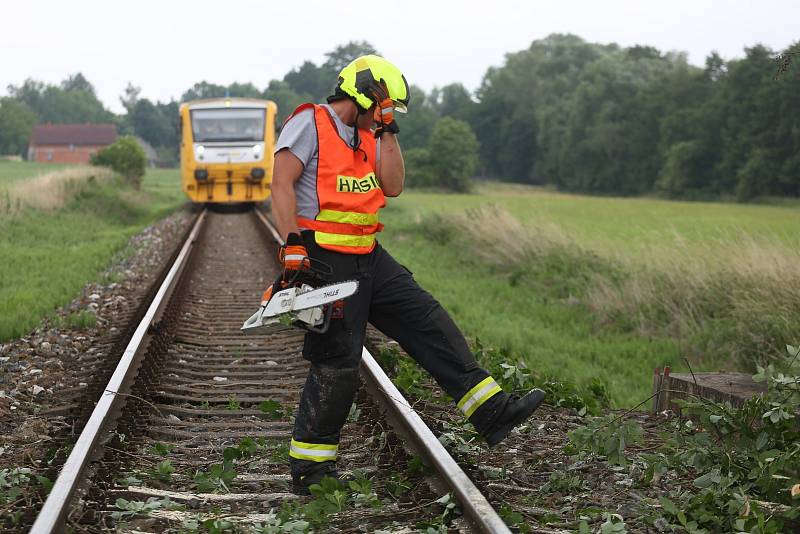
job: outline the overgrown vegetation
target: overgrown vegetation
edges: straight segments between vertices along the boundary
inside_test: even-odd
[[[543,228],[527,229],[507,212],[495,206],[487,206],[458,216],[422,222],[424,228],[452,228],[454,242],[471,250],[473,256],[492,265],[498,274],[507,275],[511,284],[559,299],[577,298],[585,302],[588,309],[599,317],[601,324],[647,336],[652,334],[683,340],[688,354],[702,354],[711,362],[753,371],[757,364],[782,354],[783,348],[800,325],[800,253],[779,243],[739,239],[717,249],[714,258],[702,255],[660,257],[629,262],[607,259],[577,245],[575,239],[562,232],[549,232]]]
[[[714,532],[746,532],[756,534],[787,532],[800,528],[800,383],[800,347],[786,346],[788,354],[766,367],[760,367],[755,379],[767,383],[767,394],[747,400],[741,408],[694,397],[681,402],[681,417],[671,420],[660,446],[651,451],[628,451],[626,446],[637,443],[642,431],[635,422],[618,417],[598,419],[571,432],[568,453],[600,456],[610,463],[619,466],[633,465],[629,471],[637,474],[635,483],[641,486],[660,485],[666,492],[655,502],[643,502],[642,512],[647,522],[656,528],[695,534]]]
[[[684,205],[661,201],[617,199],[607,206],[597,199],[556,195],[520,188],[481,190],[482,195],[465,195],[445,201],[442,194],[413,194],[390,207],[385,218],[388,228],[380,240],[443,304],[467,333],[501,349],[510,361],[522,360],[535,373],[570,379],[587,388],[594,380],[605,384],[615,405],[632,405],[648,394],[647,378],[655,367],[682,368],[687,357],[698,370],[723,368],[753,371],[756,364],[777,356],[800,324],[800,313],[794,304],[800,295],[800,258],[793,247],[798,221],[788,209],[757,206],[694,205],[694,217],[684,212]],[[491,199],[509,206],[509,210],[486,205]]]
[[[105,269],[113,256],[120,251],[130,237],[178,206],[183,202],[177,177],[174,172],[152,171],[145,177],[142,191],[137,192],[127,186],[108,169],[81,167],[58,171],[38,177],[15,181],[5,190],[0,188],[0,198],[14,198],[13,203],[0,204],[0,299],[0,341],[25,334],[46,316],[75,297],[82,287]],[[82,327],[94,325],[94,317],[85,314],[64,318],[65,326]],[[25,164],[0,162],[0,170],[24,168]]]
[[[0,217],[7,217],[17,215],[24,210],[32,208],[41,211],[51,212],[63,208],[80,194],[90,189],[109,185],[115,182],[116,176],[110,169],[81,166],[77,166],[44,173],[29,179],[15,181],[4,188],[0,188]],[[5,163],[8,165],[19,169],[17,165]]]
[[[49,491],[53,484],[47,477],[35,474],[28,468],[17,467],[0,469],[0,505],[3,510],[3,514],[0,525],[7,522],[11,527],[19,524],[26,507],[30,502],[30,489],[37,486]]]
[[[181,532],[198,532],[215,533],[242,532],[262,534],[321,532],[329,529],[336,515],[361,510],[379,512],[391,504],[378,497],[372,479],[359,472],[354,472],[346,481],[328,477],[310,487],[311,498],[306,500],[286,500],[279,510],[274,509],[256,522],[248,521],[226,512],[223,508],[198,513],[167,498],[149,498],[145,500],[117,499],[111,517],[116,520],[118,527],[123,527],[127,522],[145,517],[158,518],[169,522],[171,528],[176,528]],[[267,457],[272,461],[279,444],[262,438],[254,439],[245,437],[237,445],[224,448],[219,462],[197,470],[190,483],[197,492],[229,493],[235,491],[231,485],[250,462]],[[139,451],[139,456],[155,455],[155,459],[150,458],[151,468],[133,473],[124,473],[115,480],[119,486],[141,485],[143,480],[170,483],[174,473],[171,460],[172,447],[156,442],[146,450]],[[394,501],[405,501],[410,487],[421,483],[430,470],[418,457],[412,457],[405,466],[397,465],[398,471],[392,474],[386,491],[387,499]],[[445,532],[451,521],[460,515],[453,495],[445,494],[422,505],[431,510],[430,518],[416,525],[421,531],[434,533]],[[177,515],[161,515],[166,511],[178,511]],[[288,458],[283,457],[276,461],[285,464]]]

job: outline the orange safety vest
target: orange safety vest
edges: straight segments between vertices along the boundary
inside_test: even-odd
[[[368,254],[374,249],[376,242],[376,233],[382,230],[383,226],[379,221],[378,210],[385,206],[385,197],[376,176],[376,141],[370,130],[358,130],[361,143],[359,150],[354,151],[351,146],[340,137],[333,118],[325,107],[313,104],[303,104],[294,111],[290,118],[306,109],[314,108],[318,145],[318,161],[316,186],[319,203],[319,212],[315,219],[297,218],[298,226],[315,231],[315,239],[318,245],[325,249],[348,254]]]

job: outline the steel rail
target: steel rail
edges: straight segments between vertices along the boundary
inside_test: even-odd
[[[137,368],[135,364],[141,355],[140,348],[145,345],[150,336],[149,331],[151,326],[155,325],[178,282],[206,218],[207,213],[205,209],[198,216],[189,235],[139,325],[135,331],[83,430],[76,441],[31,529],[29,534],[49,534],[61,531],[72,498],[82,479],[82,475],[108,421],[111,414],[119,410],[124,403],[124,397]]]
[[[444,480],[448,489],[454,493],[473,528],[479,532],[511,534],[510,530],[485,497],[447,451],[386,374],[366,347],[362,347],[361,368],[369,390],[382,405],[387,408],[390,419],[395,425],[395,429],[411,441],[411,446],[418,454],[422,455]],[[283,245],[283,240],[269,219],[257,209],[256,214],[267,227],[279,244]]]

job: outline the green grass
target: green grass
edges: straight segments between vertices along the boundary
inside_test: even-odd
[[[67,165],[59,164],[53,164],[33,162],[0,161],[0,188],[7,186],[16,181],[21,180],[41,174],[59,170],[65,168]]]
[[[178,172],[173,170],[152,170],[146,174],[141,192],[130,191],[119,180],[83,188],[60,209],[49,212],[27,209],[14,215],[0,215],[0,300],[0,341],[23,335],[38,324],[41,319],[74,298],[86,283],[97,279],[116,253],[121,251],[130,237],[184,203],[179,184]],[[38,166],[16,163],[20,177],[38,175]],[[90,317],[78,316],[69,320],[68,324],[76,326],[90,324]],[[3,172],[9,172],[4,161]]]
[[[627,320],[604,322],[584,301],[598,275],[617,284],[626,281],[633,273],[631,265],[649,262],[651,254],[665,259],[655,267],[667,266],[676,242],[698,254],[719,253],[742,234],[785,246],[788,251],[800,234],[800,211],[791,207],[672,202],[649,199],[621,199],[572,196],[516,186],[498,186],[468,195],[410,192],[392,200],[382,215],[387,228],[380,236],[381,243],[415,274],[415,278],[441,301],[467,335],[510,352],[525,360],[531,369],[585,385],[597,377],[607,384],[613,401],[617,406],[631,406],[649,396],[653,369],[668,364],[675,370],[686,370],[683,358],[688,355],[696,371],[739,366],[716,352],[704,358],[687,345],[687,338],[672,335],[655,323],[650,331],[619,325]],[[561,236],[558,247],[506,264],[490,261],[448,225],[463,220],[453,216],[486,204],[497,204],[515,215],[527,232]],[[718,324],[711,320],[701,333],[714,343],[730,333],[713,331]],[[505,236],[496,236],[498,242],[506,242]],[[480,224],[493,224],[483,217]],[[446,214],[437,220],[432,214]]]
[[[544,189],[520,185],[491,183],[479,185],[475,194],[460,195],[408,192],[390,201],[393,206],[406,207],[413,213],[454,213],[489,203],[497,203],[528,225],[556,224],[581,244],[598,252],[636,255],[653,247],[664,248],[672,245],[687,246],[696,250],[703,250],[712,242],[740,237],[743,233],[756,238],[778,239],[788,245],[800,246],[800,201],[783,202],[775,206],[769,205],[671,201],[647,198],[594,197],[556,193]]]

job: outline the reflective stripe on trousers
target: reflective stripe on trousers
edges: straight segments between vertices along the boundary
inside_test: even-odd
[[[490,376],[481,381],[472,388],[462,397],[457,406],[464,414],[468,418],[483,404],[493,396],[502,390],[495,380]]]
[[[296,459],[307,460],[316,462],[333,461],[337,458],[338,445],[324,444],[315,444],[302,442],[291,439],[289,456]]]

